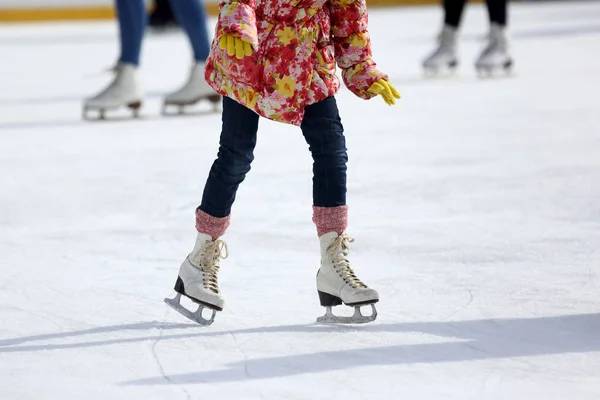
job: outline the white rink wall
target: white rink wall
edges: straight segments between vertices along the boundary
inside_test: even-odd
[[[43,21],[74,20],[87,20],[112,19],[115,17],[114,10],[114,0],[0,0],[0,23],[5,23]],[[438,4],[438,0],[368,0],[369,6],[390,6],[413,5]],[[216,15],[218,12],[218,6],[219,0],[202,0],[206,7],[206,11],[211,15]],[[152,0],[144,0],[148,6],[152,6]]]
[[[79,6],[84,7],[112,7],[114,4],[114,0],[0,0],[0,9],[4,8],[7,9],[36,8],[59,8]],[[218,3],[218,0],[204,0],[205,3]],[[150,4],[150,0],[145,0],[146,4]]]
[[[114,4],[114,0],[0,0],[0,9],[42,8],[47,9],[57,8],[88,7],[112,7]],[[218,3],[218,0],[205,0],[204,3]],[[151,0],[144,0],[149,5]]]
[[[114,0],[0,0],[0,23],[6,23],[44,21],[73,20],[88,20],[111,19],[115,18]],[[204,3],[209,14],[214,15],[217,11],[218,0],[205,0]],[[144,0],[148,8],[152,5],[152,0]]]
[[[78,6],[87,7],[106,7],[113,6],[115,0],[0,0],[0,8],[14,9],[21,8],[58,8]],[[149,4],[150,0],[144,0]]]

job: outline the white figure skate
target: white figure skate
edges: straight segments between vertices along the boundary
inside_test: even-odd
[[[326,307],[326,314],[318,318],[316,322],[329,323],[365,323],[375,321],[377,313],[374,303],[379,301],[378,292],[368,287],[357,277],[351,267],[347,257],[349,253],[348,244],[355,240],[346,234],[339,235],[335,232],[330,232],[320,236],[321,258],[321,265],[316,278],[318,292],[321,305]],[[350,317],[335,316],[332,312],[332,307],[343,303],[355,308],[354,316]],[[360,306],[370,305],[373,313],[369,316],[361,315]]]
[[[490,27],[490,31],[487,45],[484,49],[476,62],[475,66],[479,76],[482,77],[490,77],[495,71],[504,71],[507,75],[512,71],[513,61],[508,52],[508,42],[504,26],[492,23]]]
[[[458,65],[458,60],[456,54],[457,29],[449,25],[445,25],[438,37],[438,46],[432,54],[424,60],[423,64],[424,72],[427,77],[452,74]]]
[[[120,63],[114,69],[115,73],[115,77],[108,87],[94,97],[89,98],[84,101],[83,112],[83,118],[88,120],[88,111],[93,110],[97,111],[100,119],[105,119],[105,111],[125,107],[130,108],[133,112],[133,117],[138,117],[140,109],[142,105],[142,95],[138,78],[137,68],[134,64]]]
[[[216,109],[220,101],[221,96],[216,93],[207,83],[204,77],[205,63],[198,62],[193,65],[187,82],[178,90],[168,95],[164,100],[162,113],[166,116],[168,106],[174,106],[178,108],[178,113],[183,114],[186,106],[191,106],[203,100],[210,102]]]
[[[199,233],[193,250],[181,265],[178,277],[174,288],[177,294],[173,299],[165,298],[164,302],[187,318],[201,325],[212,325],[217,311],[222,311],[224,304],[224,300],[218,288],[219,259],[225,259],[228,255],[226,243],[222,240],[214,240],[208,235]],[[199,305],[198,309],[193,312],[182,306],[180,300],[182,295],[188,298]],[[205,318],[202,314],[205,308],[212,310],[211,318]]]

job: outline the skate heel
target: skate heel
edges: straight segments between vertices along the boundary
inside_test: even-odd
[[[178,293],[184,295],[186,295],[184,285],[182,280],[179,276],[174,287],[174,290]]]
[[[191,296],[186,293],[183,281],[180,277],[178,277],[174,287],[174,289],[178,294],[186,297],[195,303],[212,310],[218,311],[222,311],[222,307],[217,306],[213,304],[195,298]]]
[[[139,117],[139,113],[142,106],[142,102],[141,101],[138,101],[130,103],[126,106],[131,110],[132,110],[134,118],[138,118]]]
[[[212,105],[214,110],[217,110],[219,104],[221,100],[221,96],[217,94],[212,94],[210,95],[197,97],[190,100],[164,100],[161,113],[165,116],[173,115],[175,114],[169,113],[168,108],[171,106],[177,109],[177,115],[185,115],[185,108],[188,107],[193,106],[203,101],[208,101],[208,103]]]
[[[208,95],[207,100],[211,103],[216,104],[220,103],[221,99],[221,96],[218,94]]]
[[[318,291],[319,298],[321,306],[328,307],[336,306],[342,304],[342,300],[338,297],[321,291]]]

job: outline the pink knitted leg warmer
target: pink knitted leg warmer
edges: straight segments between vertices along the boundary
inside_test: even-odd
[[[199,209],[196,209],[196,228],[199,233],[209,234],[215,241],[219,237],[223,236],[230,223],[230,215],[225,217],[221,218],[214,217]]]
[[[334,232],[341,234],[346,230],[348,223],[348,205],[343,206],[329,207],[321,207],[313,206],[313,221],[316,225],[318,236],[322,235],[329,232]]]

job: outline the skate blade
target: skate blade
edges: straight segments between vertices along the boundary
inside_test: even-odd
[[[507,61],[506,63],[500,66],[476,66],[477,76],[481,79],[487,79],[498,78],[509,77],[513,75],[513,65],[512,61]]]
[[[213,106],[213,111],[218,111],[218,106],[221,100],[221,96],[217,94],[212,95],[204,96],[193,100],[185,102],[170,102],[164,101],[161,112],[163,116],[184,115],[186,107],[191,107],[203,101],[206,101]],[[169,108],[176,108],[178,112],[168,112]]]
[[[87,106],[87,105],[83,107],[82,116],[84,120],[92,121],[93,120],[106,120],[106,112],[122,108],[126,108],[132,111],[133,118],[139,118],[139,113],[142,105],[142,101],[135,101],[125,105],[117,107],[103,107]],[[97,118],[91,118],[88,114],[92,111],[97,112]]]
[[[426,79],[439,79],[448,78],[453,76],[457,73],[458,62],[454,62],[446,65],[436,67],[430,66],[423,66],[423,74]]]
[[[360,306],[355,306],[354,315],[350,317],[338,316],[334,315],[332,311],[332,307],[326,307],[326,312],[324,316],[316,318],[318,323],[335,324],[360,324],[372,322],[376,320],[377,316],[377,312],[376,308],[374,304],[370,304],[372,311],[372,315],[366,316],[361,313]]]
[[[173,299],[169,298],[165,298],[164,302],[172,308],[183,316],[187,318],[192,321],[204,326],[208,326],[213,323],[216,315],[216,310],[200,305],[197,310],[193,312],[184,307],[180,304],[181,294],[177,294]],[[212,316],[208,319],[204,318],[202,314],[204,309],[208,309],[212,311]]]

